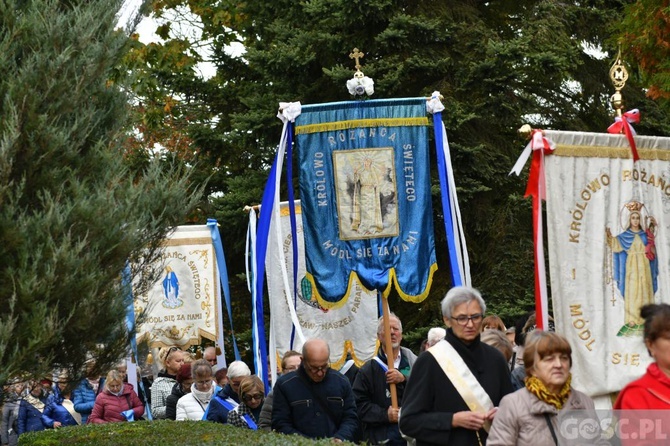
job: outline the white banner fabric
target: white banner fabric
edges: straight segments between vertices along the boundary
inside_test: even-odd
[[[573,350],[573,386],[593,397],[619,391],[624,385],[643,374],[651,359],[642,341],[642,320],[639,315],[640,307],[647,303],[670,302],[670,138],[635,137],[641,159],[635,165],[625,135],[554,131],[546,131],[545,135],[556,144],[556,151],[546,159],[548,252],[549,256],[553,311],[557,331],[568,338]]]
[[[216,260],[210,229],[205,225],[179,226],[172,235],[165,240],[162,261],[163,274],[146,296],[135,295],[135,315],[145,311],[145,321],[137,330],[138,343],[147,339],[151,348],[176,345],[185,348],[191,345],[199,345],[203,337],[216,342],[221,299]]]
[[[331,366],[337,370],[343,365],[349,352],[356,364],[360,365],[374,356],[376,349],[376,333],[378,316],[377,295],[361,287],[355,279],[352,283],[350,294],[344,298],[346,304],[336,309],[325,309],[320,307],[315,296],[311,295],[309,282],[305,277],[305,257],[303,232],[300,204],[296,202],[296,216],[298,247],[298,292],[296,302],[293,302],[293,256],[292,239],[288,203],[281,203],[280,215],[281,233],[283,252],[277,250],[276,219],[271,224],[266,263],[266,272],[270,305],[270,336],[275,345],[275,356],[278,363],[285,352],[289,350],[301,351],[302,343],[297,335],[292,333],[293,326],[288,305],[294,305],[305,339],[320,338],[328,341],[331,351]],[[280,262],[284,262],[288,273],[289,290],[285,289]]]

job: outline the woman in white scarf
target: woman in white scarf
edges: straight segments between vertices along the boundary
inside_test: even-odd
[[[213,396],[214,388],[214,378],[212,368],[208,361],[201,359],[192,363],[192,376],[194,380],[191,389],[191,393],[185,395],[178,400],[176,408],[176,420],[202,420],[206,412],[208,406]]]

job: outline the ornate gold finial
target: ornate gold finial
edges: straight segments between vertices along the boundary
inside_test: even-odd
[[[364,53],[360,52],[358,48],[354,48],[350,54],[349,56],[351,59],[355,59],[355,67],[359,72],[361,67],[360,63],[360,59],[364,57]]]
[[[621,92],[628,78],[628,73],[621,57],[621,49],[619,49],[616,60],[612,65],[609,72],[609,75],[615,89],[615,93],[611,96],[610,101],[612,106],[615,110],[618,117],[621,117],[623,113],[622,111],[624,107],[623,98]]]

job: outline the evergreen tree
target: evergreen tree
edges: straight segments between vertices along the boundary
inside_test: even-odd
[[[113,80],[119,78],[119,66],[129,39],[123,32],[114,30],[120,0],[8,0],[0,3],[0,206],[0,306],[0,363],[0,384],[22,372],[42,377],[57,366],[79,376],[86,358],[93,356],[101,373],[125,354],[129,339],[125,323],[126,294],[120,278],[127,261],[134,265],[130,275],[139,291],[153,282],[157,272],[144,267],[158,257],[160,242],[171,226],[182,224],[200,192],[193,193],[186,170],[158,160],[146,163],[141,170],[131,170],[126,164],[121,142],[125,136],[128,112],[128,98]]]

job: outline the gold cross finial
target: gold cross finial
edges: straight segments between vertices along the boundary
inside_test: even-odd
[[[354,48],[352,54],[351,52],[349,56],[351,59],[355,59],[356,65],[355,63],[355,67],[359,72],[361,67],[359,59],[363,58],[364,57],[364,53],[360,52],[358,48]]]

